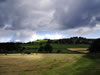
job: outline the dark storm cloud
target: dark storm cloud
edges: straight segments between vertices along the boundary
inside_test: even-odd
[[[0,2],[5,2],[7,0],[0,0]]]
[[[68,0],[70,1],[63,0],[64,3],[60,3],[62,2],[58,1],[58,6],[60,6],[56,8],[55,18],[57,22],[61,25],[62,25],[62,28],[65,29],[71,29],[81,27],[94,27],[97,23],[97,21],[100,21],[99,19],[100,17],[100,0]],[[64,4],[66,5],[63,5]]]
[[[0,26],[1,28],[5,26],[5,24],[11,22],[9,23],[13,26],[7,29],[10,29],[15,30],[24,29],[29,28],[27,29],[32,29],[37,30],[43,28],[47,29],[48,31],[48,28],[53,29],[53,23],[51,23],[51,20],[55,20],[56,24],[59,24],[54,28],[71,29],[79,27],[94,27],[98,22],[99,24],[100,18],[100,1],[98,0],[60,0],[51,0],[51,4],[47,3],[49,5],[46,5],[46,1],[50,2],[50,0],[44,0],[39,1],[35,0],[28,0],[30,1],[24,0],[1,0],[0,7]],[[55,11],[54,12],[54,13],[51,12]],[[52,16],[49,15],[52,14]]]
[[[44,26],[45,28],[45,25],[48,27],[47,25],[51,19],[51,15],[50,17],[52,11],[50,10],[52,10],[52,6],[50,7],[51,4],[49,4],[50,1],[48,0],[48,1],[46,0],[38,0],[40,1],[34,0],[7,0],[4,2],[0,3],[0,15],[1,13],[0,18],[0,27],[2,28],[6,25],[4,24],[10,23],[9,25],[13,26],[9,28],[6,29],[14,30],[18,30],[27,29],[36,30],[40,29]],[[46,3],[44,2],[46,1]],[[47,2],[48,4],[46,4]]]
[[[14,41],[23,40],[21,41],[32,39],[31,37],[33,37],[33,34],[36,34],[36,32],[43,31],[48,31],[46,32],[53,31],[61,31],[70,30],[70,29],[74,31],[74,28],[77,32],[78,30],[76,29],[81,28],[88,27],[86,31],[90,31],[91,28],[95,28],[98,23],[99,26],[100,20],[100,0],[0,0],[0,30],[3,35],[0,34],[0,36],[8,37],[6,34],[10,34],[11,35],[8,35],[13,37],[9,40],[16,40]],[[81,30],[85,31],[84,29],[78,29]],[[9,33],[8,32],[9,30]]]

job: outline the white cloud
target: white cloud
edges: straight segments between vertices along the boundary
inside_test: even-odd
[[[95,30],[100,30],[100,24],[97,24],[95,28]]]
[[[44,39],[60,39],[65,37],[65,36],[61,34],[56,33],[54,34],[46,34],[42,35],[34,34],[32,40],[34,40],[41,39],[39,40]]]

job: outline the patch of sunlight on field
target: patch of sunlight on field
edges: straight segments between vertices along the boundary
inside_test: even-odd
[[[87,50],[89,48],[67,48],[70,50],[78,50],[76,51],[81,50]]]
[[[28,54],[30,55],[24,54],[10,54],[4,55],[6,54],[1,54],[0,56],[2,57],[9,58],[7,59],[12,58],[18,58],[26,60],[38,60],[43,58],[43,55],[41,54]]]
[[[41,54],[34,54],[30,55],[24,55],[24,59],[25,58],[28,60],[36,60],[44,58],[43,57],[43,55]]]
[[[88,53],[88,48],[66,48],[69,50],[79,52],[84,53]]]

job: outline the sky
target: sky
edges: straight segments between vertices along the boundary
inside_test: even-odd
[[[90,38],[100,38],[100,0],[0,0],[0,42],[24,42],[33,41],[39,39],[56,39],[67,38],[76,36],[80,36]]]

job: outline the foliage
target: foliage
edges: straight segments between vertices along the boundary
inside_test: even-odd
[[[51,53],[53,49],[51,45],[48,43],[44,46],[45,51],[49,53]]]
[[[40,52],[47,53],[51,53],[53,49],[52,46],[51,46],[49,41],[48,41],[45,46],[40,46],[39,50],[37,51]]]
[[[43,53],[46,52],[46,53],[48,52],[51,53],[49,52],[58,53],[67,53],[67,51],[68,53],[67,48],[88,48],[89,44],[93,42],[94,39],[88,39],[81,37],[73,37],[71,38],[57,39],[52,40],[50,39],[39,40],[25,43],[1,43],[0,46],[1,44],[0,49],[0,53],[5,53],[3,52],[12,53],[23,53],[21,52],[25,53],[30,52],[31,53],[35,53],[39,52],[41,53],[42,51]]]
[[[100,52],[100,39],[96,39],[91,45],[89,48],[89,52],[91,53],[95,53],[96,51],[96,53],[99,52]]]
[[[21,47],[20,44],[22,43],[14,43],[10,42],[12,43],[0,43],[0,53],[22,53],[24,48],[25,47]]]

